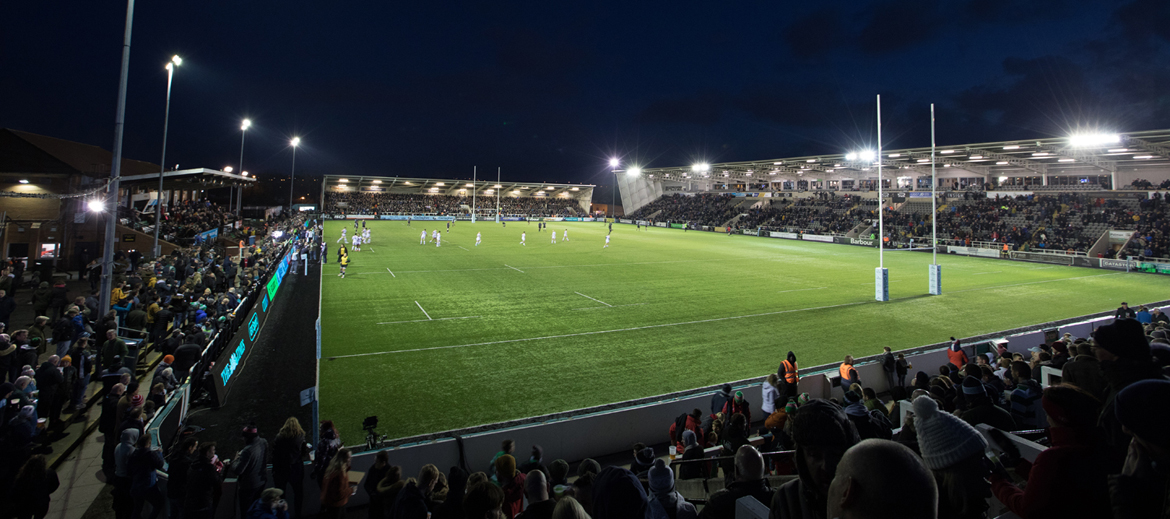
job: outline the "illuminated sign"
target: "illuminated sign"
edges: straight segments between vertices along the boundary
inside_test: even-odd
[[[266,288],[265,291],[263,295],[262,296],[262,310],[263,312],[267,312],[268,307],[269,303],[269,297]]]
[[[259,313],[253,313],[250,320],[248,324],[249,336],[249,340],[255,341],[258,332],[260,327],[259,317]]]
[[[242,339],[237,347],[229,359],[221,374],[222,383],[226,385],[228,381],[238,366],[246,350],[246,345]]]

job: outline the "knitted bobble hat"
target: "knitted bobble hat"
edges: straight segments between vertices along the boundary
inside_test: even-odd
[[[965,422],[949,413],[939,411],[937,402],[928,396],[921,396],[913,401],[914,423],[923,460],[927,467],[934,470],[947,468],[984,451],[988,444],[980,432]]]
[[[651,493],[660,494],[670,492],[674,487],[674,482],[673,471],[667,467],[663,459],[657,459],[648,473],[649,486]]]

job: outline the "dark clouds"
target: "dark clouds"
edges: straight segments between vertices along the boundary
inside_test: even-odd
[[[746,160],[795,154],[832,153],[874,141],[874,94],[882,94],[886,145],[921,146],[927,142],[927,105],[938,104],[940,142],[956,143],[1057,135],[1076,125],[1110,125],[1119,130],[1152,129],[1170,120],[1170,2],[1150,0],[1085,4],[1068,0],[1005,1],[868,0],[733,6],[685,1],[668,6],[621,3],[425,3],[404,5],[286,4],[272,0],[229,4],[180,2],[141,5],[137,14],[127,114],[126,156],[157,161],[166,77],[160,66],[174,52],[188,59],[176,77],[167,162],[216,167],[238,161],[238,119],[253,117],[245,160],[252,171],[287,173],[287,139],[295,134],[305,138],[296,169],[315,176],[326,172],[446,176],[501,166],[516,179],[608,182],[604,158],[616,153],[649,167],[683,164],[696,160]],[[110,147],[123,12],[110,3],[82,3],[63,13],[42,2],[11,5],[0,25],[0,95],[12,100],[0,114],[1,125]]]

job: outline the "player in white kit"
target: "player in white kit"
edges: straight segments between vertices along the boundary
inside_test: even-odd
[[[421,232],[420,239],[420,244],[425,244],[426,242],[426,231],[425,229]]]
[[[607,234],[605,238],[605,244],[603,248],[608,248],[610,241],[610,235]]]
[[[563,232],[562,242],[566,242],[569,241],[567,228]]]
[[[341,232],[341,236],[337,242],[337,243],[341,243],[344,244],[346,239],[347,228],[343,227]]]
[[[481,240],[481,233],[479,232],[477,232],[475,246],[477,246],[480,244]]]
[[[552,244],[556,244],[557,243],[556,238],[556,232],[554,229],[551,234],[551,242]]]
[[[437,241],[439,236],[440,236],[440,232],[437,228],[436,230],[432,231],[432,240]]]
[[[525,242],[526,237],[526,233],[524,232],[522,232],[520,245],[526,245]]]
[[[439,247],[441,244],[441,233],[440,233],[435,236],[436,247]]]
[[[361,238],[357,233],[352,236],[352,244],[355,251],[360,252]]]
[[[362,233],[362,242],[367,244],[370,243],[370,232],[369,228],[363,228]]]

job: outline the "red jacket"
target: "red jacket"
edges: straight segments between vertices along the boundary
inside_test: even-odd
[[[947,349],[947,356],[951,364],[953,364],[961,370],[970,360],[960,346],[956,352],[953,346]]]
[[[692,416],[688,416],[685,425],[685,429],[693,431],[696,436],[696,441],[699,446],[705,446],[705,441],[704,434],[701,423]],[[676,444],[677,449],[677,453],[681,455],[685,450],[685,446],[682,439],[682,433],[678,431],[676,436],[677,423],[672,423],[669,432],[671,440]]]
[[[1106,463],[1099,456],[1103,447],[1097,437],[1097,429],[1087,427],[1081,428],[1051,427],[1050,432],[1052,446],[1038,455],[1034,463],[1021,460],[1017,467],[1017,473],[1028,479],[1026,489],[1022,490],[1001,476],[993,475],[991,479],[993,493],[1008,509],[1023,519],[1087,517],[1112,517],[1112,511],[1108,491]]]
[[[526,475],[518,471],[513,479],[502,486],[505,498],[502,510],[507,518],[511,519],[520,514],[523,509],[523,505],[525,481]]]
[[[736,413],[742,413],[745,417],[749,426],[752,422],[750,408],[750,404],[745,397],[741,402],[737,403],[735,399],[733,398],[725,403],[722,412],[725,418],[725,420],[730,421],[731,416]]]

